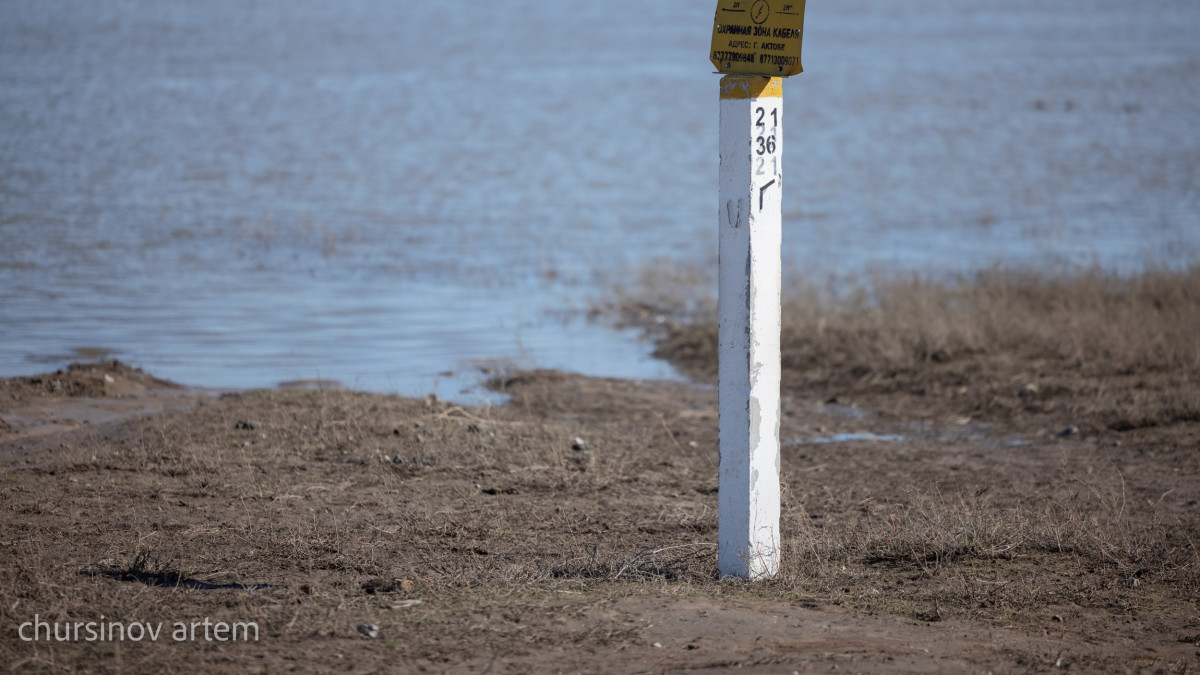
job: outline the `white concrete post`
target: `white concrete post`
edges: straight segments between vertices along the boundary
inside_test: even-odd
[[[720,574],[753,579],[772,577],[779,568],[780,479],[779,475],[780,361],[782,78],[729,74],[721,79],[720,111],[719,268],[719,504],[718,561]]]

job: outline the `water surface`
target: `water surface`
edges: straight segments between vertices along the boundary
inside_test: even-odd
[[[660,2],[540,3],[507,0],[469,5],[363,0],[332,2],[0,0],[0,374],[32,373],[61,362],[83,347],[99,348],[170,379],[217,387],[270,386],[285,380],[328,378],[367,390],[458,395],[483,365],[500,362],[629,377],[672,376],[635,335],[582,319],[577,312],[611,285],[656,260],[713,261],[716,247],[717,81],[706,58],[714,3],[674,0]],[[1149,2],[928,0],[889,5],[852,0],[810,4],[806,23],[805,73],[785,83],[785,260],[793,273],[814,276],[902,270],[968,271],[997,264],[1057,267],[1083,264],[1133,272],[1147,261],[1184,265],[1200,250],[1200,139],[1193,120],[1200,119],[1200,4],[1187,0]]]

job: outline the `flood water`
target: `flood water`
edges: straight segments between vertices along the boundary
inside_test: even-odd
[[[466,5],[385,0],[315,1],[0,0],[0,375],[26,374],[61,365],[83,348],[101,350],[167,378],[205,387],[258,387],[295,379],[330,378],[364,390],[464,397],[481,364],[506,363],[627,377],[671,377],[636,335],[583,319],[579,312],[614,283],[661,259],[684,262],[716,260],[717,80],[706,57],[715,1],[558,3],[506,0]],[[1052,267],[1096,265],[1121,271],[1195,261],[1200,250],[1200,4],[1192,0],[1058,0],[918,0],[901,4],[842,0],[807,8],[803,74],[784,83],[784,256],[789,273],[816,277],[900,270],[967,271],[999,264]]]

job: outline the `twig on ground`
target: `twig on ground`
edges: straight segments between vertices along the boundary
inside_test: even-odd
[[[613,580],[619,579],[626,570],[647,558],[667,551],[686,548],[701,547],[716,547],[716,543],[694,543],[665,547],[644,551],[636,556],[627,563],[614,575]]]

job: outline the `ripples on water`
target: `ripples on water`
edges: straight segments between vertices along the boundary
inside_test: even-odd
[[[369,390],[456,395],[484,360],[622,376],[668,376],[637,339],[572,315],[611,283],[657,257],[689,261],[715,258],[716,82],[706,58],[713,8],[706,2],[482,3],[465,11],[437,3],[381,2],[36,2],[6,1],[0,40],[0,373],[32,373],[81,347],[103,347],[164,377],[209,386],[268,386],[288,379],[329,378]],[[1094,264],[1131,271],[1148,259],[1176,265],[1193,258],[1200,244],[1200,138],[1193,130],[1200,113],[1200,4],[1185,0],[1149,3],[946,0],[886,6],[855,0],[808,7],[804,74],[785,83],[785,259],[796,273],[814,276],[903,269],[968,270],[995,264]]]

